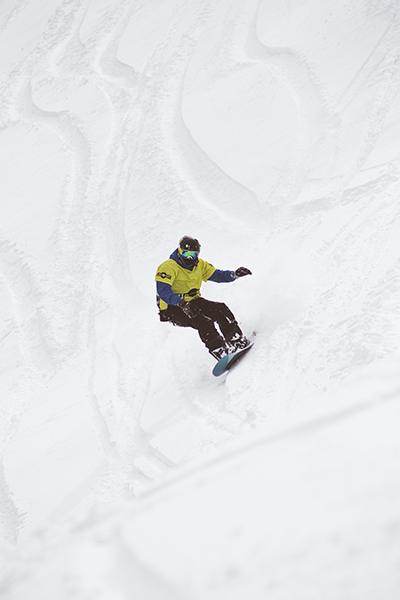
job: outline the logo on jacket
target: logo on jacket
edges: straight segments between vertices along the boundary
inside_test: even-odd
[[[164,272],[158,272],[157,275],[157,277],[159,277],[163,279],[172,279],[172,276]]]

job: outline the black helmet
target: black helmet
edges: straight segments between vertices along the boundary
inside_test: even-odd
[[[198,240],[189,236],[184,236],[179,240],[178,255],[183,264],[190,267],[196,264],[200,250],[201,246]]]
[[[179,248],[182,250],[186,250],[199,253],[201,248],[200,244],[198,240],[189,236],[184,236],[180,239],[179,244]]]

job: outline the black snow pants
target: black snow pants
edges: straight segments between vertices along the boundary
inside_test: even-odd
[[[167,309],[160,312],[160,321],[170,321],[174,325],[184,327],[190,327],[198,330],[199,336],[210,352],[223,346],[234,338],[242,336],[242,332],[233,314],[230,310],[224,303],[214,302],[200,297],[191,301],[191,304],[196,305],[200,310],[199,314],[193,318],[189,318],[179,306],[169,305]],[[220,334],[214,324],[217,323],[221,333]]]

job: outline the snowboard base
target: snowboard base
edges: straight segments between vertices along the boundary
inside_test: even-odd
[[[237,351],[226,356],[219,360],[212,370],[212,374],[217,377],[221,375],[227,371],[243,357],[250,349],[254,344],[254,342],[252,342],[245,348]]]

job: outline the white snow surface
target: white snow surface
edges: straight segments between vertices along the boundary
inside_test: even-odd
[[[0,6],[0,597],[5,600],[378,600],[399,600],[400,591],[400,5],[398,0],[2,0]],[[200,239],[203,258],[222,270],[247,265],[254,274],[229,284],[205,283],[203,296],[229,304],[247,335],[256,332],[256,345],[236,368],[217,380],[210,374],[214,363],[194,331],[159,323],[155,302],[154,274],[185,233]]]

